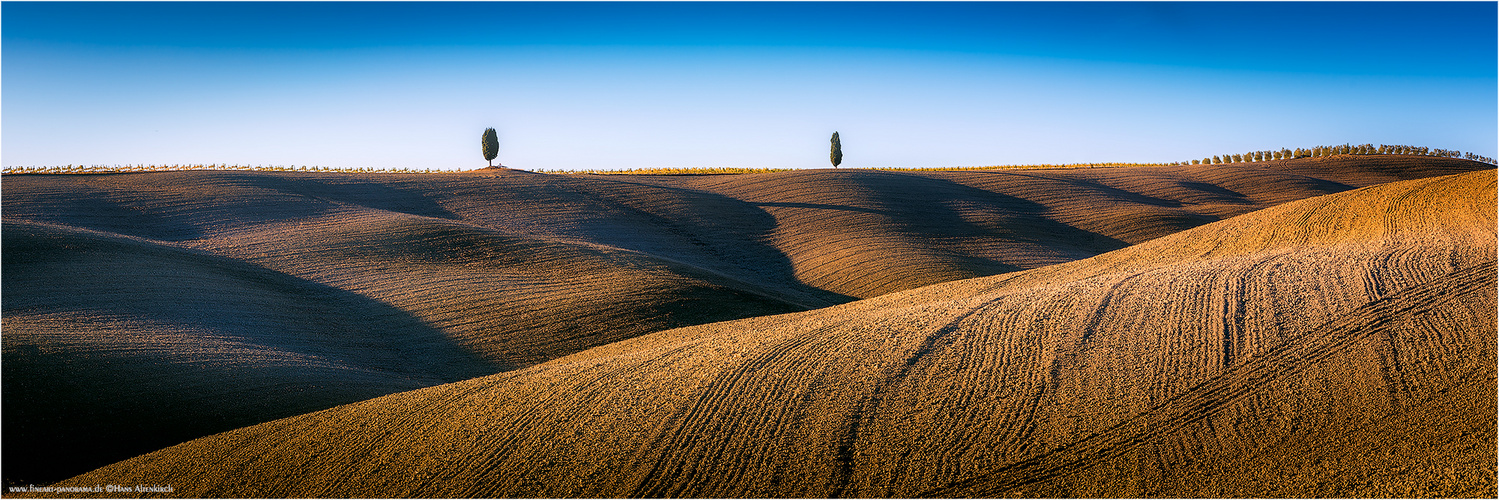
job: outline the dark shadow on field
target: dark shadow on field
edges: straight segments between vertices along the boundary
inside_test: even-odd
[[[616,178],[558,176],[550,187],[581,206],[576,212],[586,214],[570,224],[577,237],[596,243],[632,250],[684,263],[721,274],[742,282],[758,285],[764,290],[751,290],[811,309],[849,302],[857,298],[810,286],[797,279],[790,259],[769,242],[776,229],[776,218],[755,204],[707,191]]]
[[[215,229],[325,216],[349,205],[440,218],[458,218],[424,194],[390,186],[365,176],[309,173],[214,171],[110,174],[82,176],[25,176],[6,179],[4,206],[5,218],[40,221],[165,241],[183,241],[201,238]]]
[[[111,190],[96,189],[86,182],[100,178],[117,177],[124,174],[98,174],[85,176],[25,176],[5,179],[5,187],[3,212],[7,220],[21,218],[87,228],[166,241],[176,241],[194,239],[202,236],[200,228],[186,220],[161,210],[163,203],[151,197]]]
[[[988,243],[1010,243],[1029,244],[1081,258],[1108,252],[1129,246],[1126,242],[1051,219],[1048,208],[1033,201],[929,176],[897,172],[867,171],[859,180],[874,197],[874,201],[897,225],[898,230],[915,238],[930,239],[934,248],[944,249],[949,244],[982,245]],[[952,263],[980,276],[1016,271],[1031,267],[999,259],[989,258],[959,249],[953,249],[944,255]],[[1116,195],[1138,203],[1172,206],[1173,202],[1162,200],[1103,186]]]
[[[825,210],[847,211],[867,213],[888,216],[893,215],[887,211],[868,208],[843,205],[815,204],[811,203],[782,202],[758,202],[753,205],[762,207],[799,208]]]
[[[1146,205],[1171,208],[1177,208],[1184,205],[1180,201],[1154,197],[1115,187],[1085,178],[1062,176],[1048,176],[1018,171],[974,171],[975,175],[1009,176],[1029,178],[1038,181],[1045,182],[1066,183],[1069,187],[1066,191],[1071,195],[1082,197],[1098,197],[1098,199],[1142,205]]]
[[[258,187],[334,203],[359,206],[394,212],[445,219],[455,219],[459,218],[431,198],[421,193],[391,185],[390,181],[411,176],[395,174],[371,174],[365,175],[331,174],[263,173],[259,175],[246,176],[244,181]]]
[[[1195,201],[1199,203],[1209,202],[1220,203],[1236,203],[1245,204],[1254,203],[1245,194],[1219,186],[1203,182],[1187,181],[1176,183],[1182,187],[1202,194]]]
[[[114,236],[43,224],[6,222],[3,228],[3,359],[0,363],[3,399],[3,475],[5,484],[47,484],[137,455],[215,433],[389,394],[485,375],[500,371],[409,314],[365,297],[226,258]]]
[[[591,200],[590,212],[602,214],[586,232],[599,242],[683,261],[752,282],[771,282],[817,294],[825,301],[812,307],[852,301],[853,297],[811,287],[797,280],[790,258],[768,243],[776,228],[776,220],[766,208],[798,208],[827,211],[832,218],[842,214],[869,214],[890,223],[890,235],[915,244],[935,262],[917,263],[899,261],[876,264],[922,272],[945,268],[944,276],[978,277],[1020,270],[1035,266],[984,256],[973,249],[992,244],[1027,244],[1073,258],[1087,257],[1129,246],[1125,242],[1048,219],[1047,207],[1031,201],[931,177],[893,172],[850,170],[801,174],[805,176],[837,176],[840,182],[851,182],[873,199],[871,206],[796,202],[750,202],[702,190],[664,185],[668,182],[618,179],[567,179],[567,188]],[[652,190],[671,200],[648,207],[629,198],[641,189]],[[1139,203],[1171,204],[1170,200],[1160,200],[1113,189]],[[691,207],[696,213],[664,211],[659,207]],[[757,263],[758,269],[736,269],[733,263]],[[905,276],[906,281],[921,282],[920,276]],[[850,269],[845,272],[876,272],[872,269]]]

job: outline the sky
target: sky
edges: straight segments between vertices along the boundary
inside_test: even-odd
[[[245,165],[460,169],[484,167],[479,138],[487,126],[499,131],[499,164],[529,170],[673,167],[827,168],[830,134],[839,131],[846,167],[934,167],[1112,162],[1173,162],[1248,151],[1340,144],[1405,144],[1499,156],[1497,2],[1278,2],[1040,3],[558,2],[104,3],[0,2],[0,162],[5,166],[223,163]]]

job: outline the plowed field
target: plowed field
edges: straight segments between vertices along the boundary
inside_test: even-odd
[[[81,333],[100,318],[201,327],[256,353],[279,341],[283,358],[343,359],[326,377],[364,377],[372,391],[398,391],[394,379],[428,386],[479,369],[511,371],[351,403],[217,434],[110,465],[61,484],[171,484],[181,496],[796,497],[857,496],[1493,496],[1495,492],[1495,173],[1466,162],[1388,157],[1225,166],[1008,172],[813,172],[673,178],[576,178],[522,174],[433,178],[196,174],[124,188],[111,177],[30,180],[21,204],[6,179],[6,431],[11,432],[12,357],[27,347],[68,362],[85,355],[133,363],[148,348],[119,349]],[[18,273],[12,253],[12,234],[54,245],[63,264],[116,270],[115,259],[179,258],[200,266],[156,303],[116,299],[103,311],[86,298],[15,299],[15,282],[40,291],[58,271]],[[75,393],[136,387],[193,390],[175,375],[146,363],[135,374]],[[260,341],[258,325],[305,325],[313,314],[364,339],[352,343],[317,329]],[[214,304],[244,297],[246,311],[197,315],[170,296]],[[193,198],[190,181],[259,192]],[[141,345],[170,345],[160,326],[131,326]],[[142,216],[134,222],[97,215],[110,202]],[[370,354],[399,344],[409,366]],[[385,329],[358,326],[378,313],[401,319]],[[276,385],[230,385],[256,395]],[[58,360],[54,374],[77,370]]]

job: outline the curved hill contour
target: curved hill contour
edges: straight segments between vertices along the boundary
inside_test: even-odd
[[[226,258],[109,233],[39,223],[17,222],[5,224],[3,248],[5,297],[3,382],[4,461],[7,477],[44,479],[58,471],[86,470],[204,435],[378,396],[494,373],[495,367],[407,313],[367,298]]]
[[[63,482],[67,484],[174,484],[186,496],[660,497],[1169,496],[1491,496],[1495,495],[1496,173],[1488,171],[1391,183],[1284,204],[1080,261],[1020,272],[935,285],[813,311],[672,329],[602,346],[525,369],[368,400],[210,436],[118,463]]]
[[[726,176],[558,176],[500,169],[446,175],[184,172],[101,175],[6,175],[4,182],[4,351],[6,428],[27,430],[3,441],[6,484],[49,482],[146,451],[212,433],[379,395],[525,367],[639,335],[685,326],[819,308],[927,285],[1072,261],[1288,201],[1386,182],[1492,168],[1472,161],[1428,157],[1360,156],[1204,166],[942,172],[831,170]],[[264,342],[279,344],[301,342],[285,355],[266,356]],[[86,442],[90,446],[37,448],[36,443]],[[330,369],[321,356],[336,356],[342,364]],[[130,438],[96,439],[130,430]]]

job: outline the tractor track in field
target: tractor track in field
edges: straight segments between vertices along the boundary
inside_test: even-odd
[[[51,482],[104,465],[161,474],[215,457],[238,464],[204,476],[202,494],[265,496],[827,496],[912,495],[1025,460],[1157,407],[1278,349],[1294,334],[1333,320],[1370,297],[1385,297],[1471,262],[1493,240],[1492,200],[1492,167],[1459,160],[1369,157],[1204,166],[953,172],[804,171],[734,176],[558,176],[513,172],[437,175],[234,172],[174,172],[84,176],[7,175],[4,200],[6,421],[27,421],[25,432],[7,432],[5,480]],[[1463,336],[1434,319],[1412,338],[1396,336],[1368,353],[1386,372],[1371,371],[1390,395],[1446,387],[1473,360]],[[127,447],[90,436],[174,436]],[[178,422],[218,422],[228,422],[177,434]],[[412,466],[409,484],[380,474]],[[1470,318],[1457,304],[1434,315]],[[119,397],[139,399],[135,406],[96,403]],[[77,408],[56,421],[44,408]],[[1055,470],[1059,454],[1033,469]]]
[[[999,497],[1018,487],[1077,472],[1091,464],[1121,455],[1156,438],[1208,417],[1215,411],[1248,395],[1270,382],[1297,373],[1365,337],[1384,334],[1382,327],[1397,318],[1422,314],[1453,301],[1466,298],[1475,292],[1495,288],[1495,262],[1491,261],[1464,269],[1372,302],[1343,317],[1285,341],[1280,345],[1189,390],[1160,406],[1119,423],[1081,441],[958,483],[921,493],[920,497]]]

